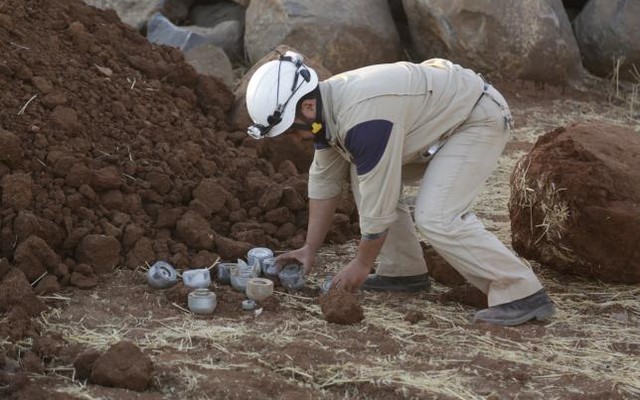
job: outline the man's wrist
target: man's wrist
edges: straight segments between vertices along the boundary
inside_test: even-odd
[[[306,241],[303,247],[307,249],[313,253],[313,254],[317,253],[317,252],[321,246],[322,245],[314,245]]]
[[[357,267],[362,270],[370,271],[373,267],[373,263],[363,259],[363,257],[359,257],[358,254],[354,260],[354,261]]]

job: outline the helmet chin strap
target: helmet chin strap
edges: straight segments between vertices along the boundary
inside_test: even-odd
[[[318,133],[323,129],[323,125],[320,123],[316,122],[310,123],[312,124],[296,123],[294,122],[291,126],[292,129],[299,130],[308,131],[314,134]]]
[[[323,108],[322,99],[320,92],[317,87],[314,91],[314,97],[316,101],[316,105],[315,110],[316,110],[315,121],[309,124],[303,123],[299,123],[295,122],[290,126],[294,129],[308,131],[314,134],[314,135],[322,132],[324,128],[322,121],[323,120],[322,115]]]

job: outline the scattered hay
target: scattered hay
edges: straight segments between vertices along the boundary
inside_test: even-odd
[[[249,371],[256,367],[252,359],[263,367],[288,379],[325,391],[340,387],[357,387],[363,384],[458,398],[473,398],[472,383],[475,379],[473,358],[481,355],[500,363],[509,362],[533,372],[528,384],[534,390],[539,390],[567,376],[587,376],[591,379],[611,383],[622,393],[631,396],[640,395],[640,365],[636,355],[616,350],[616,343],[640,343],[636,320],[640,319],[639,288],[631,286],[606,286],[581,282],[567,283],[552,271],[541,275],[558,308],[558,315],[550,324],[538,326],[542,333],[531,337],[519,337],[518,329],[488,330],[469,324],[470,309],[461,306],[435,304],[419,298],[403,298],[401,308],[398,301],[384,294],[368,293],[362,295],[366,318],[359,326],[335,328],[321,319],[318,306],[302,296],[283,296],[283,310],[303,310],[308,313],[306,320],[288,319],[268,322],[257,319],[250,324],[229,320],[198,320],[186,314],[163,320],[138,320],[139,327],[130,326],[131,321],[117,328],[109,324],[89,329],[81,324],[58,323],[49,314],[46,329],[61,332],[66,340],[96,348],[106,348],[110,343],[126,338],[131,340],[134,331],[138,332],[137,346],[153,351],[158,357],[168,348],[179,350],[170,361],[163,361],[163,365],[176,365],[180,367],[179,379],[185,381],[184,391],[192,390],[208,371],[227,370]],[[270,363],[262,351],[234,351],[235,346],[257,334],[270,350],[281,349],[294,342],[342,355],[346,361],[338,364],[317,364],[308,369],[293,362],[282,365]],[[390,340],[398,344],[402,350],[394,356],[381,357],[365,347],[356,355],[338,347],[344,329],[366,335],[370,330],[387,333]],[[410,326],[404,319],[403,309],[420,309],[428,319]],[[215,348],[225,355],[224,361],[190,356],[208,348]],[[92,396],[78,386],[61,389],[90,400]],[[420,352],[432,355],[427,358],[416,356]],[[617,314],[628,315],[628,320],[621,319]],[[594,317],[593,308],[602,311]],[[163,393],[176,389],[160,388]],[[443,354],[442,349],[452,349]],[[566,331],[576,332],[567,336]]]
[[[461,377],[458,369],[453,369],[425,372],[412,372],[395,369],[393,363],[384,359],[377,359],[374,366],[370,366],[348,363],[329,367],[322,371],[318,387],[323,389],[333,386],[341,386],[349,384],[368,383],[378,386],[388,386],[417,389],[419,392],[452,396],[459,399],[474,398],[473,393],[464,387],[465,379]]]
[[[54,390],[56,392],[66,394],[75,398],[85,400],[103,400],[104,398],[100,396],[95,398],[90,392],[86,384],[81,381],[75,380],[71,385],[67,386],[56,387]]]

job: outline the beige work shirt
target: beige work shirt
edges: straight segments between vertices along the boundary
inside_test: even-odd
[[[374,235],[385,231],[397,217],[396,210],[402,187],[403,165],[424,162],[424,155],[429,146],[452,132],[465,121],[483,92],[484,82],[475,72],[442,59],[432,59],[419,64],[403,62],[370,66],[336,75],[319,84],[323,102],[324,136],[321,144],[317,146],[309,174],[308,190],[310,199],[328,199],[340,195],[345,177],[351,164],[355,164],[361,198],[359,206],[361,233],[365,235]]]

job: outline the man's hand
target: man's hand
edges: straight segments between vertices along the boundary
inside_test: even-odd
[[[355,258],[334,277],[331,283],[331,288],[338,288],[346,291],[353,292],[357,291],[368,277],[372,266]]]
[[[309,245],[305,244],[304,246],[298,249],[284,253],[276,258],[276,265],[280,268],[291,262],[301,263],[304,269],[305,275],[309,274],[315,265],[316,257],[316,253]]]

